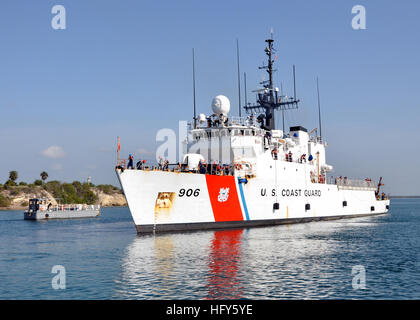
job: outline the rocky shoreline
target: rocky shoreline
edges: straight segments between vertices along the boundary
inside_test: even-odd
[[[58,204],[60,200],[55,198],[51,193],[46,190],[41,186],[24,186],[26,187],[16,186],[8,189],[0,190],[0,199],[4,200],[2,204],[0,201],[0,210],[24,210],[28,208],[29,199],[34,198],[45,198],[54,205]],[[126,200],[121,190],[106,190],[106,191],[94,186],[89,188],[96,196],[96,200],[94,204],[104,207],[123,206],[127,206]]]

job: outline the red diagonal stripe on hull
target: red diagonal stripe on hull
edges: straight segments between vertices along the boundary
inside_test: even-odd
[[[232,176],[228,176],[206,175],[206,181],[213,212],[215,220],[215,222],[232,221],[242,221],[243,217],[241,209],[239,200],[236,189],[235,178]],[[226,192],[227,189],[229,189],[227,193]]]

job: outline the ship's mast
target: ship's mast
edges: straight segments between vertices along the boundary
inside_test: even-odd
[[[193,128],[195,129],[197,128],[197,124],[196,107],[196,96],[195,77],[195,52],[193,47],[192,52],[192,64],[193,82],[193,117],[194,123]]]
[[[260,83],[265,88],[258,91],[256,104],[254,105],[245,106],[244,108],[248,113],[259,112],[260,114],[257,119],[261,122],[262,127],[267,130],[271,130],[275,129],[275,123],[274,110],[280,110],[297,109],[299,100],[296,99],[295,72],[293,67],[294,87],[295,97],[286,100],[284,96],[278,96],[278,89],[273,86],[273,74],[274,70],[273,67],[274,61],[272,57],[274,51],[273,46],[274,41],[271,36],[270,38],[265,40],[267,46],[265,52],[268,58],[268,64],[258,68],[261,69],[265,69],[269,75],[269,79]]]
[[[266,68],[269,75],[269,82],[267,86],[265,87],[270,89],[270,92],[272,92],[273,86],[273,63],[274,61],[272,60],[273,44],[274,40],[272,39],[268,39],[264,40],[268,43],[268,45],[265,50],[266,53],[268,57],[268,65]],[[260,67],[263,68],[265,67]]]

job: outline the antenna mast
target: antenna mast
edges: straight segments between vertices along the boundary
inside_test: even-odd
[[[319,85],[318,76],[317,78],[317,88],[318,102],[318,106],[319,122],[320,136],[321,142],[322,140],[322,135],[321,118],[321,111],[320,100]]]
[[[195,81],[195,56],[194,47],[192,50],[192,55],[193,73],[193,98],[194,114],[194,118],[193,116],[194,122],[194,129],[198,128],[197,127],[196,107],[196,98]]]
[[[237,60],[238,78],[238,89],[239,113],[239,117],[241,117],[241,93],[240,76],[240,68],[239,51],[239,46],[238,39],[236,40],[237,50]]]
[[[273,46],[274,41],[272,37],[272,30],[271,33],[271,38],[264,41],[268,44],[265,50],[269,62],[258,69],[266,69],[270,79],[259,83],[263,86],[263,89],[258,90],[256,105],[245,106],[244,109],[249,113],[256,111],[261,113],[257,118],[261,124],[261,127],[266,130],[271,130],[275,129],[275,123],[274,110],[282,110],[297,109],[300,100],[296,99],[295,67],[293,65],[294,88],[295,96],[285,101],[285,97],[282,95],[278,98],[278,89],[273,87],[273,65],[275,61],[271,58],[274,51]]]
[[[294,91],[294,99],[296,99],[296,84],[295,69],[295,65],[293,65],[293,75]]]
[[[284,115],[285,111],[284,109],[280,110],[282,111],[282,125],[283,133],[285,133],[285,119]],[[281,97],[283,97],[283,85],[284,84],[280,83],[281,89]]]
[[[247,85],[246,76],[246,72],[244,72],[244,82],[245,98],[245,105],[246,107],[248,103],[247,102]]]

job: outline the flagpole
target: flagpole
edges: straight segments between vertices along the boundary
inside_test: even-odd
[[[117,151],[117,165],[119,165],[119,158],[120,144],[119,135],[117,138],[118,142]]]

